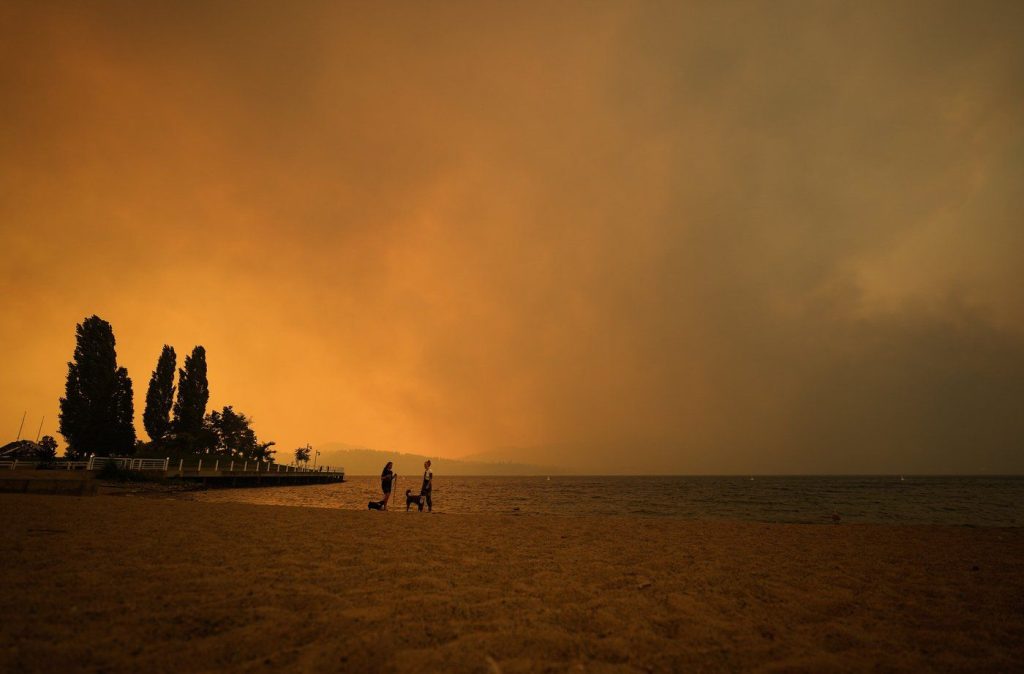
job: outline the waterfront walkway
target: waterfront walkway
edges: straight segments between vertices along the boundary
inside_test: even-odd
[[[286,486],[344,482],[344,469],[340,467],[322,466],[315,468],[285,465],[260,461],[243,461],[212,457],[199,460],[180,460],[124,457],[93,457],[86,461],[55,461],[43,464],[30,460],[16,460],[0,461],[0,491],[13,492],[88,494],[96,492],[96,478],[110,463],[122,471],[129,471],[154,480],[172,482],[178,480],[202,484],[208,487]]]

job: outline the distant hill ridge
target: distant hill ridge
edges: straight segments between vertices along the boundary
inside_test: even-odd
[[[543,475],[560,474],[565,472],[554,467],[535,464],[498,461],[459,460],[433,456],[382,451],[370,449],[349,447],[336,443],[328,443],[313,447],[321,452],[318,463],[325,465],[343,467],[347,475],[379,475],[387,461],[394,461],[394,471],[401,475],[421,474],[424,461],[430,458],[434,472],[440,475],[473,475],[486,476]]]

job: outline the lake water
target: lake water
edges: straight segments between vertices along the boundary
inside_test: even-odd
[[[1024,477],[925,477],[901,476],[691,477],[448,477],[437,475],[433,495],[435,513],[502,513],[518,515],[618,515],[737,519],[773,522],[830,523],[834,512],[845,522],[994,526],[1024,526]],[[380,500],[379,477],[352,476],[343,484],[216,490],[189,493],[187,497],[195,500],[365,510],[369,500]],[[405,513],[405,489],[418,493],[419,478],[400,478],[391,508]]]

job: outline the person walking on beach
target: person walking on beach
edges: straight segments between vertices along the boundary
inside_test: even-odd
[[[428,512],[432,512],[432,483],[433,475],[431,469],[431,461],[427,460],[424,464],[424,469],[423,480],[421,490],[421,497],[423,495]]]
[[[386,510],[391,495],[393,482],[396,476],[394,474],[392,468],[394,462],[388,461],[381,474],[381,486],[383,494],[383,499],[381,503],[381,510]]]

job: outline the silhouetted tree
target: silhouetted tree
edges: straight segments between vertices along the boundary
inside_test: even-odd
[[[179,369],[178,392],[174,408],[174,421],[173,428],[176,433],[199,437],[202,433],[205,412],[209,397],[207,375],[206,352],[202,346],[196,346],[190,355],[186,356],[183,369]]]
[[[114,432],[116,436],[116,446],[120,448],[116,452],[124,454],[134,454],[136,447],[136,433],[134,425],[134,403],[132,382],[128,375],[126,368],[120,367],[117,371],[117,386],[115,398],[115,419]]]
[[[277,450],[269,449],[277,444],[274,440],[269,442],[257,443],[253,455],[257,460],[261,460],[269,462],[273,462]]]
[[[307,445],[307,446],[294,449],[294,455],[296,464],[308,463],[310,459],[310,453],[312,448]]]
[[[252,420],[242,413],[234,411],[232,406],[225,406],[222,411],[212,411],[206,418],[206,427],[216,436],[216,443],[212,449],[212,453],[248,460],[270,461],[275,451],[270,449],[275,442],[260,443],[251,427]]]
[[[126,369],[117,367],[114,335],[110,324],[96,316],[91,316],[76,327],[76,346],[73,359],[68,365],[65,396],[60,399],[59,430],[68,443],[67,456],[74,458],[89,455],[131,454],[134,450],[135,438],[131,382]]]
[[[44,461],[49,461],[56,458],[56,452],[58,445],[57,441],[52,436],[44,435],[40,440],[38,444],[39,448],[37,452],[37,458]]]
[[[176,355],[172,346],[164,345],[156,367],[151,376],[147,393],[143,422],[147,433],[153,441],[158,441],[164,437],[171,428],[170,415],[173,406],[175,389],[174,382],[176,363]]]

